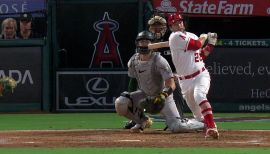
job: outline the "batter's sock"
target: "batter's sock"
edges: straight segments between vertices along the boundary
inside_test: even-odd
[[[212,109],[210,103],[209,104],[208,100],[205,100],[203,101],[199,104],[201,108],[201,112],[204,117],[204,121],[208,128],[215,128],[216,126],[214,121]]]
[[[215,123],[213,119],[213,114],[208,114],[204,116],[205,122],[208,128],[215,128],[216,127]]]

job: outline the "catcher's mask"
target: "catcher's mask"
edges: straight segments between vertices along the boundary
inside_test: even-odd
[[[138,53],[142,54],[146,54],[150,53],[151,50],[148,49],[148,44],[149,44],[154,40],[154,36],[151,32],[147,31],[143,31],[139,33],[138,34],[136,38],[135,45],[136,43],[136,49]]]
[[[166,19],[160,16],[155,16],[151,18],[148,22],[149,27],[149,31],[153,33],[155,37],[155,39],[159,39],[158,40],[162,38],[165,34],[167,30],[167,24]]]

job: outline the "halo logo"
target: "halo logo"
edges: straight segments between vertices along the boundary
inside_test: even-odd
[[[103,78],[97,77],[91,79],[87,82],[86,87],[87,91],[91,94],[101,95],[102,94],[106,93],[109,89],[109,84],[107,80]]]
[[[118,31],[119,27],[119,23],[109,17],[109,13],[105,12],[102,19],[95,22],[93,26],[94,28],[98,33],[97,41],[94,44],[95,47],[94,52],[91,49],[91,53],[93,53],[92,59],[89,68],[124,68],[123,62],[122,62],[118,46],[119,46],[119,44],[116,40],[114,33],[114,32]]]

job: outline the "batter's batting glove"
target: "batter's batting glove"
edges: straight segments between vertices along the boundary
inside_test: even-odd
[[[0,96],[2,96],[7,93],[10,93],[11,92],[12,94],[17,85],[16,80],[12,79],[14,78],[8,77],[3,77],[5,78],[1,78],[0,81]]]
[[[199,38],[204,38],[206,40],[208,38],[208,34],[203,34],[205,33],[201,34],[200,34]]]
[[[207,34],[208,44],[214,45],[215,46],[216,45],[218,36],[217,33],[212,33],[210,32]]]

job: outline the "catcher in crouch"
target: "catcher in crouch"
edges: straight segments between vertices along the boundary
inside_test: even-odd
[[[129,130],[132,132],[142,132],[144,128],[149,128],[152,124],[151,119],[146,116],[144,112],[147,112],[151,114],[155,114],[160,113],[164,118],[169,129],[173,132],[185,132],[195,130],[200,130],[204,128],[204,124],[195,120],[183,119],[180,116],[175,104],[173,97],[173,92],[175,88],[175,84],[173,74],[171,69],[166,59],[161,56],[160,53],[154,52],[148,49],[148,45],[154,40],[153,34],[147,31],[142,31],[137,35],[136,40],[137,52],[130,59],[128,63],[128,73],[129,77],[137,79],[139,89],[135,91],[130,93],[124,91],[115,101],[115,109],[118,114],[136,122],[136,125]]]

